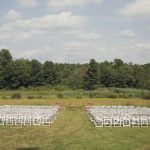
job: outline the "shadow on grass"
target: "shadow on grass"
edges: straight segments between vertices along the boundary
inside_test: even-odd
[[[40,148],[36,147],[32,148],[18,148],[15,150],[40,150]]]
[[[83,108],[81,106],[73,105],[68,105],[70,106],[66,106],[66,109],[70,111],[74,111],[81,110]]]

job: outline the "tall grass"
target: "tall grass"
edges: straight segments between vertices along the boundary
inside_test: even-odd
[[[17,93],[21,95],[23,97],[21,98],[36,99],[46,99],[63,98],[102,98],[137,98],[150,99],[150,92],[149,90],[135,89],[128,89],[110,88],[100,88],[96,90],[90,91],[86,91],[81,89],[79,90],[72,90],[68,89],[65,87],[57,86],[59,87],[38,87],[34,88],[32,87],[25,89],[25,88],[17,90],[0,90],[0,99],[8,99],[12,97],[13,95]]]

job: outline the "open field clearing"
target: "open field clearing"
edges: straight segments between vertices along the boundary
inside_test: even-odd
[[[82,149],[91,150],[150,150],[150,127],[145,127],[139,128],[141,127],[119,128],[95,128],[91,122],[90,122],[85,114],[84,108],[88,105],[124,105],[145,106],[150,107],[150,101],[141,99],[114,99],[116,100],[108,99],[93,99],[87,98],[89,99],[55,99],[51,100],[43,99],[36,99],[32,100],[24,99],[16,100],[8,99],[0,100],[0,105],[54,105],[58,104],[61,105],[61,112],[51,127],[41,126],[23,126],[25,127],[17,126],[0,126],[0,150],[16,150],[20,148],[28,148],[28,150],[33,148],[38,150],[84,150]]]
[[[15,99],[17,95],[21,96],[16,98],[29,99],[49,99],[64,98],[64,99],[68,98],[70,99],[75,98],[79,99],[84,98],[114,98],[112,99],[119,98],[126,98],[124,99],[131,98],[137,98],[150,99],[150,91],[148,90],[141,89],[125,88],[119,89],[121,88],[99,88],[95,90],[89,91],[81,89],[74,90],[67,88],[66,88],[63,86],[57,86],[53,87],[37,87],[31,88],[33,87],[19,89],[15,90],[0,90],[0,99]]]

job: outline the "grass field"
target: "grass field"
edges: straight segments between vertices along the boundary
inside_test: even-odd
[[[85,99],[55,99],[51,100],[45,99],[32,99],[34,100],[24,99],[15,100],[9,99],[0,99],[0,105],[4,105],[8,104],[17,105],[23,104],[24,105],[54,105],[58,104],[61,105],[61,112],[57,119],[51,127],[35,126],[27,126],[23,127],[19,126],[0,126],[0,150],[16,150],[20,148],[28,150],[34,149],[35,150],[96,150],[150,150],[150,127],[146,127],[140,128],[136,127],[132,128],[95,128],[91,122],[90,122],[85,114],[84,108],[88,105],[126,105],[145,106],[150,107],[150,101],[141,99],[114,99],[116,100],[108,99],[92,99],[89,98]]]
[[[79,98],[77,99],[86,98],[126,98],[139,98],[150,99],[150,90],[139,89],[125,88],[124,89],[118,88],[99,88],[95,90],[90,91],[82,90],[84,89],[73,90],[66,87],[60,86],[56,86],[54,87],[33,87],[23,88],[15,90],[0,90],[0,99],[12,99],[15,94],[18,94],[22,97],[20,98],[29,99],[48,99],[65,98],[63,99],[70,98]]]

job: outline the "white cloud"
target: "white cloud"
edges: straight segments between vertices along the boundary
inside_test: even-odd
[[[138,43],[134,46],[137,48],[145,49],[149,50],[150,48],[150,43],[144,42],[139,43],[141,42]],[[150,52],[149,53],[150,55]]]
[[[66,8],[76,6],[83,6],[92,2],[99,3],[102,1],[100,0],[49,0],[48,3],[48,7],[51,8],[52,8],[57,10]]]
[[[63,12],[54,14],[49,14],[39,17],[37,13],[34,18],[22,18],[21,16],[15,17],[8,17],[14,19],[6,19],[0,26],[0,45],[9,49],[9,47],[14,57],[20,58],[21,57],[32,59],[37,59],[41,61],[50,60],[57,62],[83,63],[88,62],[92,58],[96,59],[97,61],[112,60],[115,58],[121,58],[127,62],[132,61],[138,63],[144,63],[149,62],[150,58],[150,46],[148,40],[146,43],[147,33],[143,33],[141,37],[145,34],[144,41],[136,39],[136,34],[131,30],[129,30],[132,25],[137,25],[137,22],[131,22],[134,24],[127,24],[126,29],[119,33],[119,36],[114,36],[113,33],[118,31],[120,26],[114,27],[114,31],[107,29],[108,26],[103,28],[103,24],[99,26],[95,25],[100,21],[93,19],[89,20],[90,18],[86,16],[82,15],[77,15],[70,12]],[[50,6],[51,8],[56,9],[61,9],[68,8],[76,6],[83,6],[89,4],[96,3],[96,0],[61,0],[54,0],[54,6]],[[141,29],[149,25],[144,22],[140,22]],[[62,2],[59,6],[55,5],[58,1]],[[95,17],[93,13],[89,17]],[[101,29],[104,34],[105,35],[101,35]],[[115,20],[117,24],[120,20],[119,20]],[[45,0],[46,2],[49,0]],[[30,15],[27,17],[31,17]],[[93,21],[91,24],[91,20]]]
[[[123,16],[126,17],[150,17],[150,0],[133,0],[135,1],[131,2],[125,6],[125,7],[121,9],[119,13]]]
[[[136,35],[133,31],[129,30],[125,30],[121,32],[120,33],[119,35],[124,37],[131,38],[135,38],[136,36]]]
[[[23,57],[31,59],[35,57],[44,56],[44,57],[50,53],[53,49],[50,47],[45,46],[43,47],[42,45],[42,50],[43,50],[44,50],[44,54],[43,51],[42,51],[41,50],[41,48],[37,48],[30,50],[32,49],[25,51],[21,54],[20,55],[19,57]]]
[[[42,41],[39,39],[35,37],[35,39],[38,44],[36,47],[27,49],[22,53],[20,53],[18,57],[23,57],[31,59],[35,58],[43,62],[46,60],[51,60],[55,62],[68,62],[73,63],[78,62],[82,63],[87,62],[92,58],[99,58],[99,60],[101,56],[107,56],[107,51],[105,51],[104,45],[101,39],[101,35],[98,34],[93,31],[87,32],[89,31],[77,30],[69,30],[67,31],[60,31],[59,33],[55,32],[54,33],[50,33],[43,38],[42,37]],[[45,46],[41,46],[43,45],[47,45]],[[100,55],[97,54],[102,54]],[[44,40],[44,44],[43,43]]]
[[[120,44],[117,46],[115,52],[116,50],[116,56],[118,55],[117,59],[118,58],[121,58],[127,62],[140,63],[142,64],[149,63],[150,57],[150,53],[149,48],[150,50],[150,45],[148,41],[130,41],[132,40],[125,42]]]
[[[30,31],[26,32],[24,31],[20,31],[18,32],[14,32],[12,38],[13,38],[12,41],[14,42],[18,42],[31,39],[32,38],[36,36],[38,36],[42,34],[41,32],[35,31]]]
[[[61,50],[63,49],[56,49],[48,45],[44,46],[43,46],[36,48],[26,50],[22,53],[21,53],[16,57],[18,58],[22,57],[30,59],[37,59],[43,62],[47,61],[45,60],[50,60],[56,62],[65,62],[66,60],[66,53],[68,52]],[[60,55],[57,54],[62,54]],[[42,52],[41,50],[42,48]]]
[[[79,28],[83,26],[88,19],[87,17],[78,15],[74,15],[70,12],[63,12],[59,14],[49,15],[47,15],[40,17],[30,19],[18,20],[16,23],[17,26],[27,29],[38,30],[45,30],[49,29],[66,30],[75,28]]]
[[[23,57],[31,59],[35,58],[43,62],[43,61],[47,60],[51,60],[55,62],[65,62],[76,63],[78,62],[83,63],[87,62],[92,58],[94,58],[98,60],[104,57],[105,59],[107,55],[108,57],[108,51],[104,48],[102,43],[101,42],[97,43],[96,41],[76,40],[72,40],[72,39],[69,41],[64,41],[63,39],[63,43],[59,42],[59,39],[57,42],[58,46],[57,49],[54,45],[48,46],[50,45],[45,46],[37,47],[39,48],[28,49],[19,55],[19,57]],[[99,54],[101,55],[98,55]]]
[[[103,43],[103,41],[96,42],[98,41],[79,40],[63,41],[63,44],[60,44],[59,39],[57,42],[59,47],[57,49],[54,45],[38,46],[35,48],[31,49],[27,49],[22,52],[17,56],[19,57],[23,57],[31,59],[37,59],[43,62],[46,60],[50,60],[56,62],[63,62],[76,63],[80,62],[81,63],[85,63],[89,62],[90,59],[93,58],[100,62],[106,60],[111,61],[116,58],[120,58],[126,62],[140,63],[144,64],[149,62],[150,51],[149,50],[150,46],[149,42],[140,41],[134,42],[130,41],[122,43],[116,46],[109,48],[106,45],[106,43]]]
[[[13,34],[12,33],[4,32],[0,32],[0,41],[8,40]]]
[[[11,9],[5,16],[5,20],[8,21],[14,21],[22,18],[21,12],[20,14],[18,11]]]
[[[64,33],[69,35],[69,36],[73,37],[77,40],[82,40],[93,41],[97,41],[101,39],[101,35],[98,33],[94,31],[79,30],[78,28],[78,30],[74,30],[67,32],[69,31],[65,31]]]
[[[25,7],[33,7],[37,6],[37,0],[17,0],[17,4],[20,6]]]
[[[1,36],[1,40],[4,39],[11,39],[16,40],[18,41],[32,38],[34,36],[48,34],[51,32],[60,32],[64,31],[68,32],[74,30],[78,30],[84,27],[85,27],[85,25],[88,20],[88,19],[86,16],[74,15],[70,12],[62,12],[62,13],[50,15],[46,15],[41,17],[38,17],[30,19],[21,19],[15,20],[12,22],[8,22],[4,24],[0,27],[0,34],[6,36]]]

